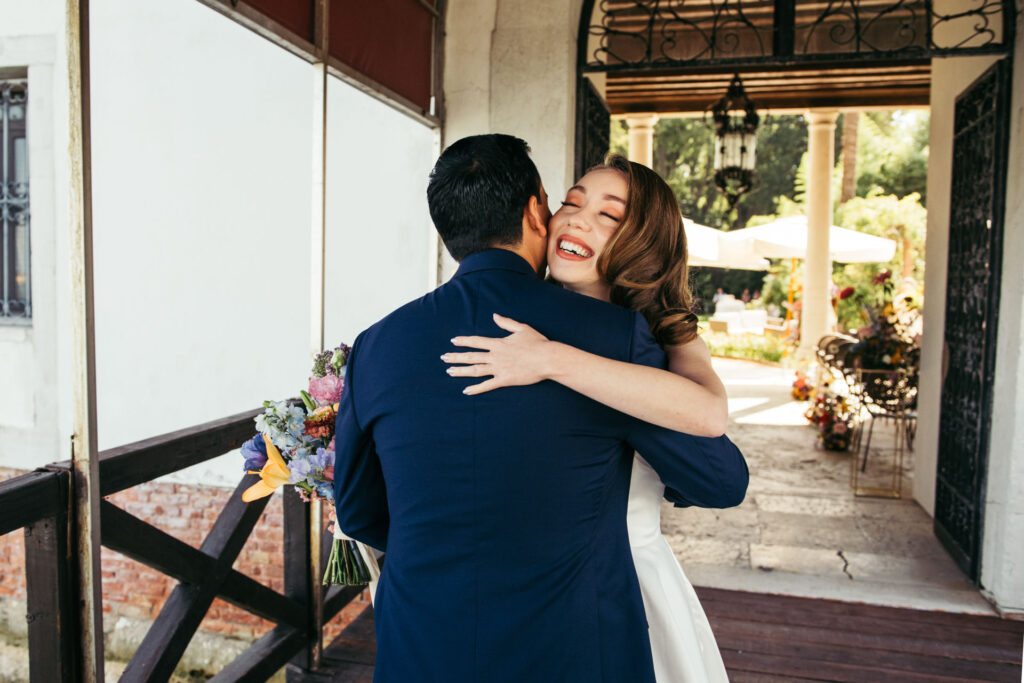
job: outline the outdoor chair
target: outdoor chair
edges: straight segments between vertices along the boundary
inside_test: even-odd
[[[900,497],[901,493],[903,456],[906,448],[912,450],[916,427],[917,369],[898,368],[886,369],[867,369],[844,367],[844,373],[858,421],[851,442],[851,447],[854,457],[851,467],[851,482],[857,495],[882,495],[890,497]],[[880,420],[891,423],[894,429],[892,486],[885,488],[859,486],[859,474],[866,471],[870,453],[875,421]]]

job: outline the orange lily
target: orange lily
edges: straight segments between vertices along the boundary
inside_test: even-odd
[[[261,480],[250,487],[242,495],[242,500],[248,503],[271,494],[279,487],[289,482],[290,472],[278,449],[272,443],[267,436],[263,435],[268,458],[267,462],[259,473]]]

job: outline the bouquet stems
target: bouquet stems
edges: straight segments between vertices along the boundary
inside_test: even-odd
[[[346,537],[340,533],[337,523],[335,524],[332,550],[323,576],[323,585],[336,585],[351,586],[368,585],[371,579],[369,571],[362,557],[356,541]]]

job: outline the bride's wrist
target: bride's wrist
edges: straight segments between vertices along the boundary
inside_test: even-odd
[[[543,379],[558,381],[563,378],[571,364],[569,355],[574,348],[562,343],[553,341],[544,341],[545,351],[543,354],[544,361],[542,365]]]

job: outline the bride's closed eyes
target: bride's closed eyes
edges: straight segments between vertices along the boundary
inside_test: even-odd
[[[615,215],[610,212],[604,211],[599,213],[600,216],[611,220],[617,223],[621,221],[621,217]],[[567,199],[559,203],[563,207],[570,206],[576,208],[581,208],[580,204],[574,202]]]

